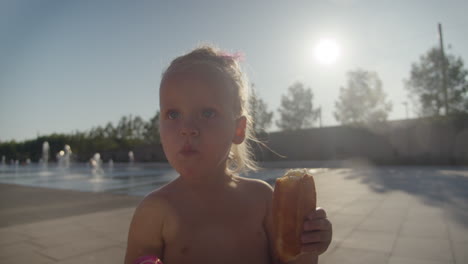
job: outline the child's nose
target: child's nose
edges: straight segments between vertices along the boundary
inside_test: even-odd
[[[184,136],[197,136],[199,135],[199,131],[196,126],[192,123],[188,123],[188,121],[183,127],[181,131],[181,135]]]

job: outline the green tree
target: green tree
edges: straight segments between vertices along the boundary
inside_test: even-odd
[[[145,124],[145,129],[144,136],[145,140],[152,143],[158,143],[160,142],[159,131],[159,123],[160,113],[158,110],[154,117],[149,120],[150,121]]]
[[[386,120],[392,108],[391,102],[386,101],[386,95],[382,88],[382,83],[376,72],[371,72],[360,69],[348,72],[348,79],[346,87],[341,87],[339,97],[335,104],[336,110],[334,114],[337,121],[343,124],[372,124],[376,122],[381,122]]]
[[[131,138],[134,139],[139,139],[143,140],[144,139],[146,123],[140,116],[137,116],[132,119],[130,117],[131,123]]]
[[[116,136],[116,130],[111,122],[108,122],[104,128],[103,131],[105,137],[110,138],[115,138]]]
[[[101,138],[105,137],[105,131],[101,126],[97,126],[90,129],[89,133],[89,137],[92,138]]]
[[[130,130],[129,121],[127,116],[122,116],[119,121],[115,128],[116,134],[116,138],[119,139],[125,139],[129,137],[131,133]]]
[[[420,115],[427,116],[437,116],[443,113],[453,113],[468,112],[468,70],[464,68],[464,63],[461,57],[456,57],[451,54],[447,54],[443,57],[440,49],[434,47],[420,57],[419,61],[412,64],[409,80],[405,80],[405,85],[411,96],[416,99],[418,106],[418,111]],[[445,110],[445,100],[443,84],[443,75],[445,67],[446,79],[447,97],[448,111]]]
[[[121,139],[144,139],[145,127],[145,123],[142,118],[138,116],[134,117],[133,118],[130,114],[128,117],[126,116],[121,117],[121,118],[115,129],[116,133],[116,138]]]
[[[253,84],[252,86],[251,93],[249,99],[249,106],[253,121],[253,129],[256,133],[260,133],[265,131],[272,123],[273,112],[269,112],[267,109],[267,105],[256,93]]]
[[[318,117],[318,109],[313,109],[313,94],[311,88],[305,88],[303,84],[299,82],[296,82],[288,88],[288,94],[282,96],[280,108],[279,107],[278,111],[280,115],[280,119],[276,123],[278,127],[282,130],[297,130],[303,128],[311,127],[315,121]]]

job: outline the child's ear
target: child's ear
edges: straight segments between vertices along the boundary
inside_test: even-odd
[[[236,129],[234,137],[232,142],[236,144],[240,144],[244,141],[245,137],[246,131],[247,120],[245,116],[242,116],[236,120]]]

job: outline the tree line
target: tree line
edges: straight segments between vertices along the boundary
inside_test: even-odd
[[[131,150],[138,146],[146,144],[159,144],[159,134],[158,125],[159,113],[157,113],[147,121],[138,116],[123,116],[115,125],[109,121],[105,126],[98,126],[84,132],[77,131],[70,134],[55,134],[40,136],[35,139],[18,142],[12,141],[0,143],[0,155],[4,155],[7,160],[17,160],[24,161],[27,159],[34,161],[40,161],[42,154],[42,146],[43,142],[48,141],[50,148],[50,159],[55,160],[55,154],[64,149],[66,143],[70,146],[74,155],[78,161],[87,161],[97,152],[117,152],[122,151],[127,153]]]
[[[5,155],[7,159],[22,160],[30,159],[34,161],[39,160],[42,153],[42,145],[45,140],[49,142],[51,156],[63,149],[65,144],[70,145],[74,153],[79,153],[79,160],[85,161],[96,152],[128,151],[140,145],[149,144],[159,144],[159,130],[158,125],[159,111],[147,122],[138,116],[124,116],[115,125],[109,121],[105,126],[97,126],[85,132],[75,132],[71,134],[53,134],[22,142],[13,141],[0,143],[0,155]],[[419,116],[438,116],[451,114],[468,113],[468,72],[461,57],[450,54],[442,55],[439,48],[431,48],[412,65],[408,80],[404,80],[405,87]],[[340,88],[339,95],[335,103],[334,118],[343,125],[372,126],[386,121],[392,109],[392,102],[387,99],[383,88],[383,84],[376,72],[362,69],[348,71],[346,84]],[[279,118],[274,122],[280,130],[295,130],[313,127],[320,115],[321,109],[313,106],[314,95],[312,89],[299,82],[297,82],[288,87],[286,94],[281,97],[281,103],[278,112]],[[250,90],[249,107],[254,123],[254,131],[258,134],[265,134],[268,128],[272,125],[274,113],[268,110],[267,104],[257,94],[253,84]],[[445,82],[446,91],[442,88]],[[447,104],[443,101],[447,98]]]
[[[468,113],[468,70],[464,68],[464,63],[461,57],[450,54],[443,55],[439,48],[432,48],[420,57],[418,61],[412,64],[409,78],[403,81],[405,87],[408,92],[411,102],[419,117],[438,116],[452,114]],[[344,86],[340,87],[339,96],[335,104],[334,116],[337,121],[344,125],[372,126],[387,120],[388,116],[392,109],[392,102],[387,99],[383,88],[383,84],[376,72],[362,69],[356,69],[347,73],[347,82]],[[276,124],[282,130],[295,130],[310,127],[317,121],[321,109],[313,107],[313,93],[311,88],[307,88],[301,83],[296,83],[288,88],[288,94],[282,97],[280,109],[278,110],[280,117]],[[443,101],[447,98],[447,104]]]

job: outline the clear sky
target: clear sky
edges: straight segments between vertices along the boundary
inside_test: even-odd
[[[224,1],[88,0],[73,1],[61,0],[1,0],[0,5],[0,141],[30,139],[53,132],[68,133],[76,130],[83,131],[110,121],[115,124],[123,115],[138,115],[147,120],[155,114],[158,108],[158,87],[161,73],[173,58],[203,43],[211,43],[231,52],[241,51],[245,54],[244,66],[259,95],[278,118],[277,108],[288,87],[296,81],[300,81],[313,90],[315,96],[313,104],[323,106],[323,125],[336,125],[333,113],[340,86],[345,85],[347,71],[360,68],[377,72],[383,83],[383,88],[394,105],[389,119],[405,119],[405,109],[402,103],[408,99],[402,80],[408,78],[411,64],[430,48],[438,44],[437,23],[442,22],[445,42],[450,45],[448,52],[461,56],[468,64],[468,1],[399,0],[387,1],[370,0],[262,1],[243,0],[239,1]],[[312,55],[314,47],[322,37],[335,39],[340,48],[340,55],[336,62],[328,65],[320,64]]]

